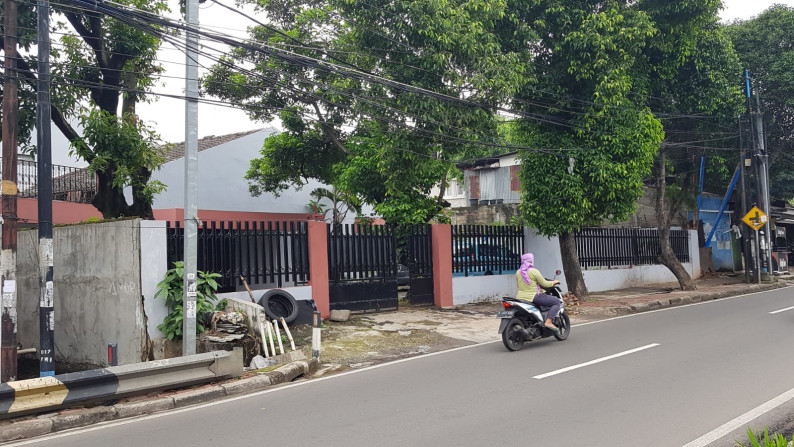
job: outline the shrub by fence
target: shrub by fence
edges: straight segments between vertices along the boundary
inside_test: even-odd
[[[580,265],[586,269],[593,267],[607,267],[637,265],[657,265],[660,252],[659,233],[657,229],[625,228],[582,228],[575,236]],[[670,237],[672,247],[676,257],[681,262],[689,262],[689,233],[685,230],[671,230]]]
[[[198,270],[212,272],[221,274],[219,292],[229,292],[243,289],[241,275],[252,288],[280,287],[306,284],[309,278],[308,247],[307,222],[265,222],[210,222],[198,230]],[[181,261],[184,257],[184,230],[177,221],[175,226],[168,225],[168,266],[172,266],[174,261]]]

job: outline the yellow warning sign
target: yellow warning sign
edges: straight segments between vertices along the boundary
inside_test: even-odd
[[[768,219],[767,215],[761,210],[755,205],[741,220],[754,230],[758,230],[766,224]]]

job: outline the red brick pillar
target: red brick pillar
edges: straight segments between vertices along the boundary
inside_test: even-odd
[[[310,279],[308,283],[312,288],[312,295],[318,310],[321,314],[321,318],[328,318],[330,314],[328,253],[327,226],[325,222],[319,221],[308,221],[308,239]]]
[[[432,254],[433,268],[434,290],[434,305],[440,307],[448,307],[453,306],[452,275],[452,240],[451,225],[447,224],[432,224]]]

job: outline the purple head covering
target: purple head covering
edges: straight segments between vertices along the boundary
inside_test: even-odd
[[[530,279],[528,275],[528,270],[534,266],[534,255],[531,253],[524,253],[521,258],[522,263],[520,267],[521,276],[524,280],[526,284],[530,284]]]

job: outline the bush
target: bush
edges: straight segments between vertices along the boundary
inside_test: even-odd
[[[770,438],[766,427],[764,430],[763,439],[763,443],[761,443],[756,434],[752,430],[748,428],[748,437],[750,441],[749,447],[786,447],[790,444],[782,434],[775,434]],[[742,444],[737,441],[737,445],[744,447]],[[792,443],[794,443],[794,436],[792,436]]]
[[[183,300],[184,266],[183,261],[176,261],[172,269],[167,270],[164,278],[157,286],[155,297],[163,296],[169,309],[169,313],[164,319],[162,324],[158,325],[158,329],[165,333],[169,340],[181,340],[183,333]],[[198,271],[197,278],[197,293],[196,302],[197,312],[196,333],[203,332],[205,328],[203,318],[214,310],[213,302],[216,300],[215,293],[219,285],[215,278],[220,278],[221,274]]]

